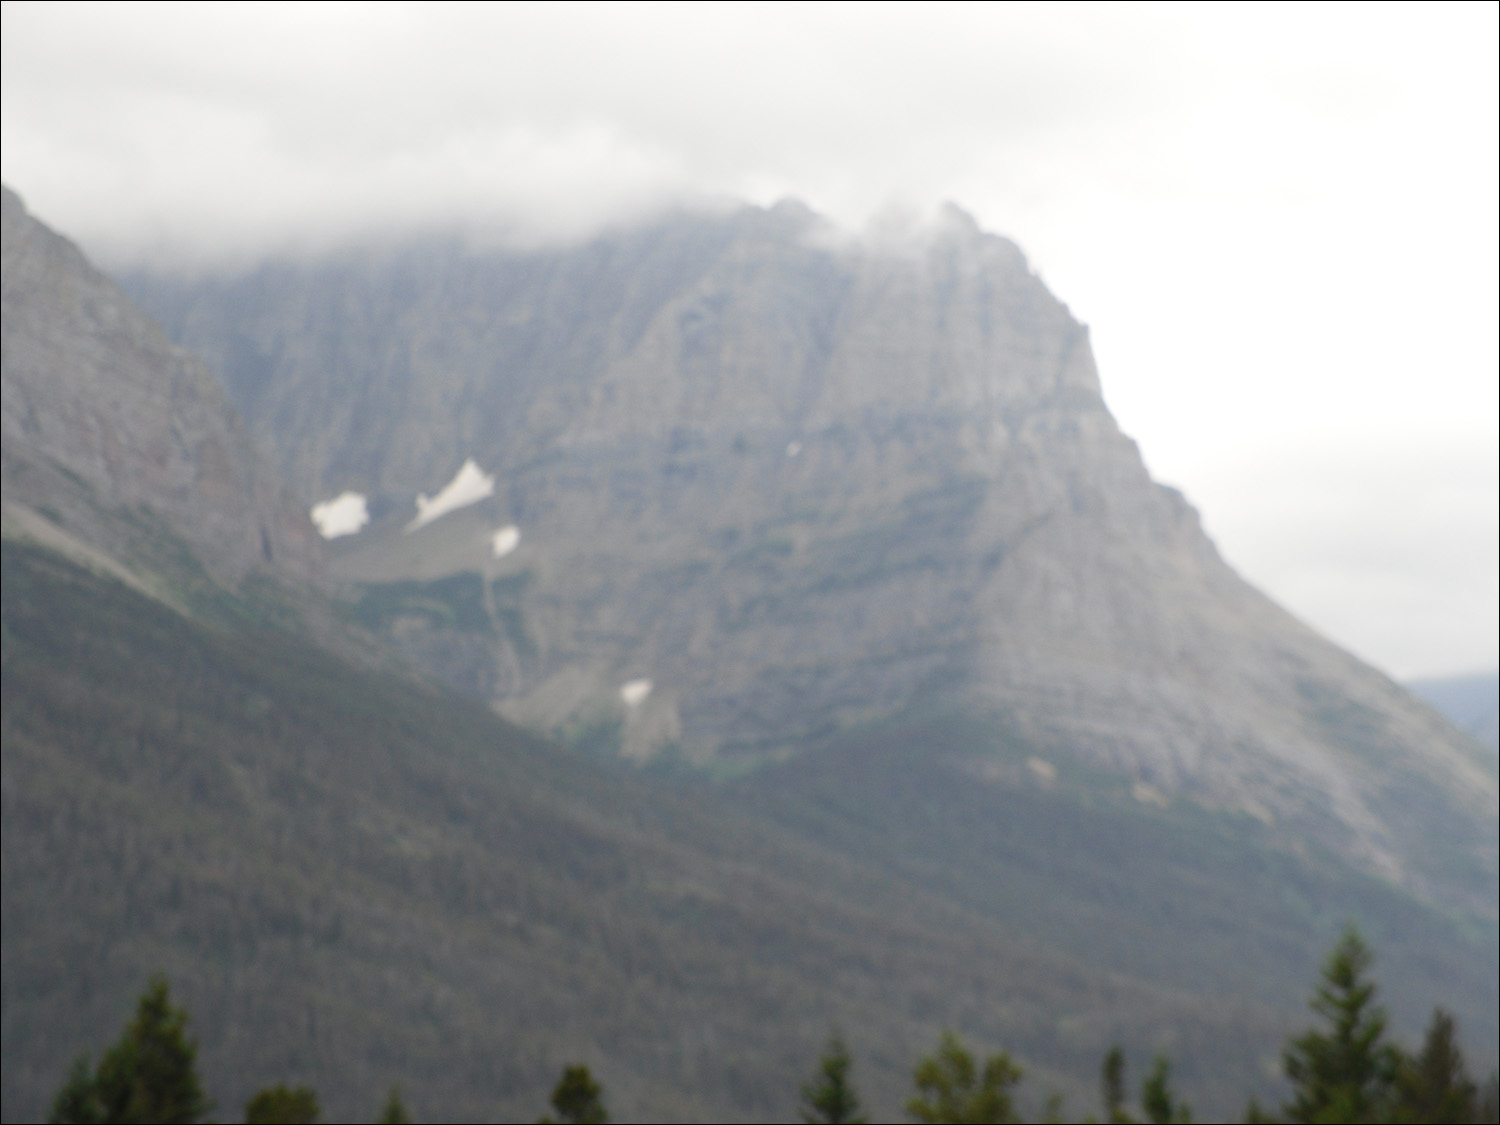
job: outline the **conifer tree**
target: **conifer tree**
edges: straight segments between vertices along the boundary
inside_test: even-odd
[[[1113,1125],[1130,1125],[1135,1121],[1125,1109],[1125,1064],[1122,1050],[1117,1044],[1107,1052],[1101,1067],[1101,1084],[1104,1109],[1104,1120]]]
[[[1159,1054],[1155,1058],[1152,1069],[1142,1086],[1141,1106],[1152,1125],[1184,1125],[1191,1121],[1191,1109],[1188,1104],[1176,1099],[1170,1088],[1170,1064],[1165,1055]]]
[[[245,1125],[314,1125],[321,1117],[321,1109],[314,1090],[306,1086],[289,1089],[284,1083],[261,1090],[248,1101],[245,1108]]]
[[[50,1125],[63,1125],[68,1122],[74,1125],[93,1125],[103,1121],[103,1110],[99,1103],[98,1090],[94,1075],[86,1056],[78,1056],[73,1062],[68,1077],[54,1098],[48,1118]]]
[[[1263,1107],[1257,1098],[1252,1096],[1244,1113],[1245,1125],[1277,1125],[1278,1119]]]
[[[1493,1069],[1489,1077],[1479,1088],[1476,1100],[1476,1110],[1473,1121],[1500,1125],[1500,1073]]]
[[[608,1125],[608,1113],[602,1101],[602,1089],[592,1078],[586,1065],[567,1066],[551,1097],[551,1103],[565,1125]],[[557,1125],[549,1115],[540,1119],[540,1125]]]
[[[199,1121],[213,1106],[205,1097],[196,1069],[197,1044],[186,1036],[187,1012],[172,1006],[166,977],[155,975],[138,1002],[136,1015],[117,1042],[105,1052],[92,1076],[84,1059],[77,1059],[53,1103],[51,1120],[58,1122],[161,1122],[170,1125],[185,1125]]]
[[[1477,1105],[1477,1089],[1467,1071],[1462,1054],[1456,1042],[1454,1020],[1450,1014],[1440,1008],[1434,1010],[1421,1051],[1414,1057],[1403,1060],[1397,1082],[1400,1120],[1420,1125],[1465,1122],[1475,1120]]]
[[[814,1080],[803,1086],[801,1115],[804,1122],[855,1125],[863,1125],[866,1119],[858,1115],[860,1106],[856,1092],[848,1080],[848,1072],[852,1064],[844,1043],[838,1035],[833,1035],[820,1061],[818,1073]]]
[[[1285,1073],[1294,1086],[1292,1098],[1282,1109],[1291,1122],[1341,1123],[1378,1121],[1389,1112],[1400,1057],[1395,1048],[1384,1041],[1386,1017],[1374,1004],[1375,984],[1366,979],[1372,956],[1353,927],[1348,928],[1325,962],[1322,978],[1310,1006],[1325,1024],[1290,1042],[1282,1055]]]
[[[937,1053],[921,1060],[914,1078],[919,1093],[907,1102],[907,1111],[921,1122],[963,1125],[986,1125],[1019,1121],[1010,1099],[1010,1090],[1022,1076],[1022,1071],[1004,1052],[991,1056],[985,1063],[982,1073],[977,1071],[973,1057],[952,1032],[944,1032]]]
[[[402,1098],[398,1086],[393,1085],[389,1092],[376,1125],[410,1125],[411,1118]]]

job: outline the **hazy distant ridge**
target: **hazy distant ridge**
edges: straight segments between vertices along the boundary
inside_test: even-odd
[[[1495,672],[1471,675],[1436,678],[1410,682],[1406,686],[1440,712],[1461,730],[1492,750],[1500,753],[1500,677]]]

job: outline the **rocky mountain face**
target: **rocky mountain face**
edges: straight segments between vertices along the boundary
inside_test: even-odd
[[[1241,580],[1219,556],[1183,497],[1154,483],[1104,405],[1086,330],[1047,290],[1016,247],[952,208],[934,228],[884,241],[846,238],[797,205],[681,217],[560,251],[509,252],[433,242],[213,278],[129,277],[127,291],[223,375],[261,448],[310,505],[352,490],[367,498],[371,525],[331,544],[362,615],[426,667],[529,724],[642,761],[683,759],[729,773],[795,754],[863,724],[912,710],[950,708],[987,717],[1040,750],[1022,768],[1045,782],[1101,767],[1146,806],[1185,801],[1274,824],[1290,838],[1333,851],[1432,900],[1495,915],[1497,785],[1494,759],[1388,679],[1316,635]],[[413,518],[469,460],[467,505],[424,523]],[[997,779],[1012,766],[979,763],[975,780]]]
[[[258,454],[218,380],[201,361],[177,347],[69,242],[32,218],[9,188],[3,190],[3,412],[3,476],[6,517],[35,538],[67,549],[128,578],[133,547],[163,526],[190,545],[206,568],[224,580],[236,581],[257,568],[302,580],[314,578],[322,568],[323,549],[305,509]]]
[[[1229,1119],[1251,1095],[1278,1098],[1263,1062],[1301,1026],[1318,959],[1351,918],[1372,938],[1394,1030],[1410,1044],[1435,1003],[1454,1012],[1481,1061],[1496,1052],[1495,769],[1449,727],[1247,590],[1217,558],[1181,499],[1153,485],[1102,407],[1083,333],[1007,245],[952,214],[942,230],[878,245],[839,238],[797,207],[675,220],[560,253],[473,253],[438,243],[211,280],[133,279],[131,288],[214,354],[265,449],[297,474],[304,495],[289,506],[207,371],[6,197],[3,614],[0,1073],[5,1119],[38,1120],[79,1052],[97,1056],[151,973],[163,969],[193,1016],[210,1093],[230,1109],[267,1083],[314,1084],[332,1117],[356,1120],[395,1081],[421,1117],[535,1117],[565,1061],[588,1060],[620,1120],[787,1120],[831,1024],[846,1029],[871,1117],[900,1112],[916,1061],[946,1028],[1024,1065],[1023,1113],[1057,1090],[1087,1113],[1104,1050],[1165,1051],[1200,1116]],[[648,769],[550,745],[449,691],[393,670],[351,617],[488,703]],[[317,570],[306,506],[342,495],[320,518],[346,600],[236,577]],[[209,567],[210,612],[184,614],[169,593],[187,555]]]

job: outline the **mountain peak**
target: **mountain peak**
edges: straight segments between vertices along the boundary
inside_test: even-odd
[[[1189,504],[1154,481],[1105,407],[1087,333],[1006,240],[983,232],[957,207],[864,244],[810,238],[780,221],[812,221],[792,202],[770,211],[674,219],[561,252],[462,256],[437,247],[361,267],[290,263],[206,283],[136,278],[131,290],[225,374],[264,449],[313,504],[352,491],[370,499],[371,524],[339,541],[335,570],[365,584],[470,576],[491,592],[482,618],[460,627],[406,617],[387,625],[412,654],[513,717],[568,738],[612,728],[626,757],[675,756],[742,769],[916,707],[985,715],[1055,758],[1110,771],[1127,791],[1247,814],[1323,844],[1424,893],[1493,907],[1495,765],[1388,680],[1316,635],[1237,577],[1214,550]],[[1455,878],[1400,814],[1416,791],[1453,810],[1468,874]],[[494,491],[408,534],[417,506],[470,461]],[[619,704],[620,685],[649,679],[653,690],[637,707]],[[517,548],[496,559],[490,544],[500,527],[518,530]],[[1383,760],[1402,760],[1405,782],[1393,787]]]
[[[943,227],[954,232],[977,236],[983,233],[976,219],[967,211],[953,201],[944,201],[939,210],[939,220]]]

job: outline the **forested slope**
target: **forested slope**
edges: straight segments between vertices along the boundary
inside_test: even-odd
[[[314,1083],[331,1115],[362,1114],[395,1081],[422,1118],[483,1120],[534,1115],[562,1061],[587,1059],[624,1119],[762,1119],[786,1116],[830,1026],[845,1028],[870,1105],[894,1110],[906,1093],[911,1063],[946,1026],[1010,1051],[1030,1070],[1029,1089],[1088,1097],[1100,1053],[1113,1039],[1174,1052],[1184,1087],[1203,1106],[1230,1110],[1265,1082],[1258,1069],[1297,1020],[1310,966],[1346,912],[1368,925],[1409,1024],[1440,999],[1466,1016],[1486,1001],[1485,935],[1459,932],[1377,882],[1352,891],[1344,874],[1258,849],[1206,869],[1242,883],[1209,895],[1203,863],[1170,865],[1182,829],[1129,808],[1002,783],[1008,750],[951,728],[891,732],[924,768],[890,771],[891,740],[869,739],[817,760],[847,768],[775,771],[728,793],[697,780],[650,776],[546,745],[449,693],[347,666],[291,631],[194,620],[14,538],[4,546],[4,1107],[7,1120],[37,1114],[77,1051],[99,1049],[153,969],[163,968],[196,1018],[210,1091],[227,1107],[272,1081]],[[981,805],[961,797],[985,761],[996,778]],[[1260,959],[1215,976],[1252,948]]]

